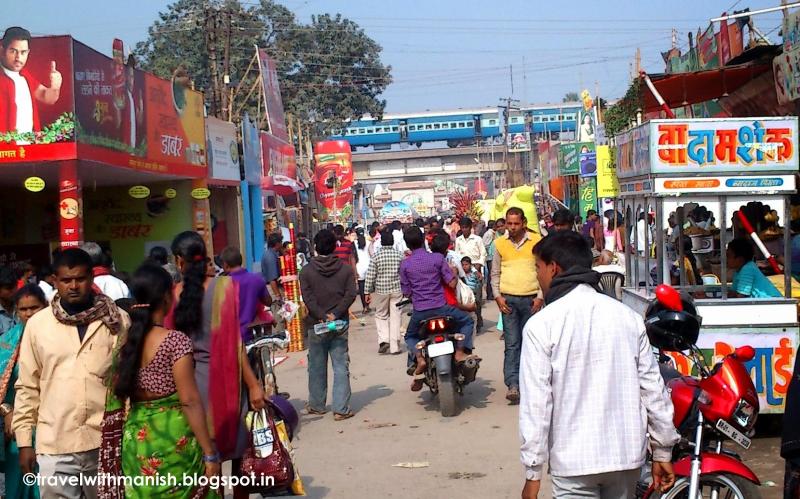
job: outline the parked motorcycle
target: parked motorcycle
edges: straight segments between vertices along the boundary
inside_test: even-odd
[[[754,358],[755,352],[751,346],[741,346],[709,369],[696,343],[702,318],[698,316],[692,298],[687,295],[680,295],[673,287],[663,285],[656,287],[656,297],[646,313],[645,323],[651,344],[660,350],[662,360],[668,357],[662,352],[679,352],[691,358],[697,370],[697,376],[684,376],[665,363],[660,364],[674,407],[674,423],[681,436],[681,440],[673,452],[673,467],[677,480],[672,489],[662,494],[654,490],[648,477],[638,484],[637,497],[670,499],[675,498],[695,499],[700,497],[749,499],[760,498],[758,478],[734,451],[725,447],[727,441],[732,441],[745,449],[749,448],[759,410],[759,400],[754,384],[744,364]]]
[[[475,380],[479,366],[480,360],[475,358],[469,358],[459,365],[455,360],[455,346],[457,342],[464,340],[464,335],[458,332],[452,317],[447,316],[431,318],[420,322],[420,335],[422,339],[416,345],[416,349],[421,351],[426,363],[425,377],[423,381],[434,395],[438,395],[441,413],[445,417],[451,417],[458,414],[458,404],[456,394],[463,395],[463,387]],[[410,298],[399,302],[396,307],[401,308],[410,303]]]

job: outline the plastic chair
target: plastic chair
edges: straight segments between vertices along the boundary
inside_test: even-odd
[[[622,300],[622,290],[625,280],[625,276],[618,272],[609,271],[601,273],[600,281],[599,285],[604,294],[620,301]]]

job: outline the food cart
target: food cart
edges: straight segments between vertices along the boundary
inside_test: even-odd
[[[694,296],[699,314],[703,319],[698,345],[707,360],[715,360],[746,344],[756,348],[756,357],[747,365],[759,393],[762,413],[782,413],[799,337],[797,300],[792,299],[790,211],[789,195],[796,193],[795,174],[798,170],[798,123],[796,117],[688,119],[652,120],[616,137],[617,171],[620,181],[620,204],[630,242],[625,254],[626,275],[623,302],[643,314],[654,296],[655,284],[670,283]],[[735,237],[751,237],[750,232],[758,234],[784,264],[779,274],[769,278],[785,296],[778,298],[736,298],[729,296],[733,272],[728,268],[725,247]],[[685,356],[673,355],[678,369],[688,374],[693,367]],[[767,275],[779,266],[774,261],[763,269]],[[756,258],[765,260],[756,248]]]

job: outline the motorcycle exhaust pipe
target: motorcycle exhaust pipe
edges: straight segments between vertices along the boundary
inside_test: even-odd
[[[463,364],[465,368],[470,369],[476,369],[479,367],[479,363],[478,359],[474,358],[470,358],[466,359]]]

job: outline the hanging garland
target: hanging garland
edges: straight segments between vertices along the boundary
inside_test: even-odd
[[[73,140],[75,135],[75,128],[74,113],[67,112],[58,117],[53,123],[47,126],[42,131],[21,133],[14,131],[4,132],[0,133],[0,142],[6,142],[10,143],[21,142],[27,142],[33,144],[48,144]]]

